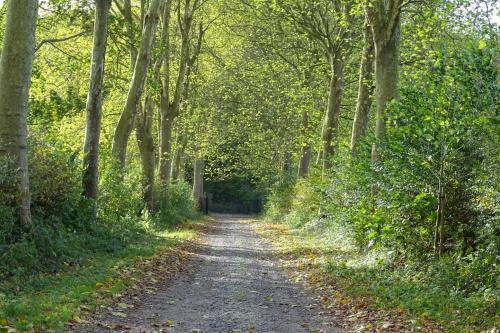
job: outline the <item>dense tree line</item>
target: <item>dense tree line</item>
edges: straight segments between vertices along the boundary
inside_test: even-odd
[[[114,228],[146,215],[165,221],[175,220],[193,199],[199,207],[205,194],[204,180],[210,182],[209,191],[219,183],[230,188],[241,182],[255,200],[266,199],[266,215],[304,228],[314,223],[325,226],[342,225],[360,250],[386,249],[393,262],[444,262],[462,272],[456,283],[458,289],[475,292],[495,289],[499,243],[498,100],[498,19],[494,19],[497,1],[435,0],[272,0],[120,0],[70,1],[6,0],[0,12],[2,45],[0,65],[0,244],[5,256],[16,257],[24,245],[43,256],[51,241],[36,241],[44,229],[50,235],[61,229],[86,233],[92,224]]]

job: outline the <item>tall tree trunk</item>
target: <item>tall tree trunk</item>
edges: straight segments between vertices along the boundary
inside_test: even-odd
[[[135,63],[134,72],[124,107],[114,133],[112,152],[117,159],[121,167],[125,166],[126,151],[129,138],[134,125],[138,103],[140,102],[143,91],[155,36],[155,33],[158,21],[158,11],[162,0],[152,0],[148,12],[145,17],[142,36],[137,58]]]
[[[387,119],[386,114],[386,110],[390,102],[398,99],[399,62],[400,44],[401,9],[402,0],[390,0],[388,4],[384,4],[381,0],[377,0],[377,4],[367,10],[374,37],[375,51],[375,74],[376,90],[375,94],[376,102],[376,118],[375,137],[376,141],[372,148],[372,161],[375,162],[379,160],[379,154],[377,146],[385,140],[386,124]]]
[[[144,110],[139,107],[136,128],[136,136],[141,157],[142,171],[143,174],[142,179],[142,188],[143,198],[146,208],[150,212],[154,212],[154,189],[155,167],[155,149],[154,140],[152,135],[153,115],[153,110],[154,104],[152,99],[149,95],[145,97]]]
[[[367,17],[365,21],[364,38],[364,44],[362,57],[360,67],[357,102],[352,131],[350,152],[355,152],[355,151],[360,139],[365,135],[369,119],[369,114],[372,103],[372,97],[374,85],[373,82],[373,76],[374,46],[373,35]]]
[[[312,146],[308,139],[306,139],[301,148],[301,153],[299,161],[298,172],[298,178],[304,178],[308,176],[309,170],[310,161],[312,157]],[[308,115],[307,111],[302,111],[302,134],[305,138],[307,134],[307,130],[309,123]]]
[[[190,34],[192,26],[194,12],[197,8],[199,1],[195,0],[191,8],[190,0],[185,1],[184,13],[181,22],[181,42],[180,65],[176,83],[175,90],[172,103],[170,102],[169,91],[169,79],[170,67],[168,59],[166,60],[165,69],[166,74],[164,78],[161,100],[161,111],[160,156],[160,180],[165,199],[168,200],[168,193],[171,179],[172,165],[171,146],[173,127],[175,119],[179,114],[181,110],[181,104],[187,97],[187,92],[188,86],[186,82],[189,81],[190,67],[199,54],[203,35],[201,29],[197,46],[192,58],[190,54]],[[170,20],[170,12],[165,13],[165,21]],[[165,42],[168,46],[169,40],[167,33]]]
[[[184,153],[187,145],[187,138],[183,135],[181,135],[179,141],[180,141],[180,145],[174,154],[171,177],[172,180],[178,180],[180,175],[181,175],[181,163],[184,157]]]
[[[94,200],[92,218],[95,222],[96,216],[96,200],[98,196],[98,181],[99,175],[98,171],[99,159],[99,147],[101,126],[102,108],[102,90],[104,74],[108,27],[108,17],[111,4],[111,0],[96,0],[95,18],[93,44],[93,49],[89,89],[87,97],[86,110],[86,127],[84,147],[83,168],[83,175],[82,180],[83,184],[83,195],[87,198]]]
[[[158,161],[159,165],[159,172],[160,184],[162,195],[162,204],[166,204],[168,200],[168,189],[170,181],[171,165],[170,160],[171,140],[174,118],[171,114],[170,99],[170,77],[171,73],[170,58],[171,53],[170,48],[170,24],[172,4],[171,0],[164,6],[163,19],[162,43],[163,45],[163,73],[162,90],[160,98],[159,129],[159,157]]]
[[[136,126],[136,137],[141,158],[142,174],[142,185],[143,199],[146,209],[150,212],[154,212],[155,209],[154,204],[155,199],[154,194],[155,168],[156,168],[155,143],[153,137],[154,105],[155,104],[151,93],[149,91],[146,95],[143,110],[141,107],[141,103],[138,104],[138,114]],[[155,83],[159,82],[160,76],[160,72],[162,65],[163,59],[160,55],[157,59],[153,68],[153,76],[150,80]]]
[[[129,45],[130,59],[131,66],[134,66],[137,58],[138,51],[135,44],[134,21],[133,17],[132,10],[131,0],[124,0],[123,4],[122,13],[124,17],[126,23],[125,27]],[[144,23],[143,10],[143,3],[141,0],[141,27]]]
[[[31,224],[28,164],[27,157],[27,118],[29,94],[35,45],[35,35],[38,7],[38,0],[11,0],[8,4],[6,25],[0,61],[0,156],[12,159],[12,169],[18,174],[14,181],[15,189],[18,193],[15,204],[20,225],[25,227]]]
[[[334,154],[338,145],[338,134],[341,102],[342,98],[344,61],[340,54],[332,54],[330,59],[331,65],[331,72],[330,89],[327,109],[324,120],[322,132],[322,136],[323,148],[321,153],[321,157],[323,161],[323,170],[325,171],[331,168],[331,164],[330,159]]]
[[[204,165],[205,163],[203,159],[197,158],[196,158],[194,162],[194,176],[192,194],[195,201],[198,206],[198,209],[202,209],[203,205],[203,190],[204,192],[203,186],[204,178],[203,180],[204,174]]]
[[[161,122],[160,161],[160,181],[162,189],[167,199],[168,195],[168,188],[170,183],[171,167],[171,153],[172,137],[173,127],[175,116],[169,111],[163,110]]]

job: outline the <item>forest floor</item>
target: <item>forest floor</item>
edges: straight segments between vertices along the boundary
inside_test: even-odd
[[[225,215],[217,215],[213,224],[209,224],[198,244],[192,248],[193,254],[181,273],[171,279],[146,288],[146,293],[139,291],[124,296],[116,302],[95,315],[93,320],[85,325],[78,325],[72,329],[79,332],[132,332],[211,333],[250,332],[283,333],[316,332],[333,333],[342,332],[334,322],[334,317],[323,310],[320,294],[314,290],[306,288],[303,284],[291,282],[287,274],[280,266],[270,245],[256,234],[254,225],[250,218]]]
[[[369,252],[362,253],[354,249],[341,238],[338,233],[320,228],[307,230],[265,220],[258,220],[255,225],[258,234],[271,243],[282,267],[288,272],[292,281],[305,283],[322,294],[323,307],[336,319],[337,324],[343,328],[343,332],[358,333],[406,333],[410,332],[433,333],[470,333],[474,332],[489,333],[500,333],[498,312],[495,311],[497,303],[481,300],[459,293],[454,293],[449,288],[440,286],[435,282],[425,280],[417,271],[386,267],[377,255]]]

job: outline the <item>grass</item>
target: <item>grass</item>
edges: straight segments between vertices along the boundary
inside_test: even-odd
[[[386,255],[382,252],[361,253],[335,233],[323,230],[314,232],[301,229],[292,229],[285,225],[261,222],[258,228],[259,232],[274,243],[287,263],[294,268],[294,275],[296,280],[306,279],[329,292],[332,299],[337,305],[345,305],[349,312],[363,307],[378,311],[389,312],[392,320],[403,321],[402,325],[423,331],[432,331],[462,333],[469,332],[489,332],[500,325],[498,313],[498,299],[494,294],[488,297],[483,293],[470,294],[454,289],[452,285],[443,283],[447,276],[438,279],[414,268],[387,265]],[[369,331],[380,326],[376,319],[359,331]]]
[[[8,331],[9,327],[24,331],[29,330],[36,332],[47,332],[61,330],[68,321],[80,322],[82,316],[91,311],[100,305],[106,304],[115,296],[122,292],[143,276],[145,271],[141,265],[171,252],[184,242],[196,238],[198,226],[204,221],[187,223],[161,231],[151,231],[147,236],[121,249],[108,253],[98,253],[83,259],[80,265],[71,265],[57,273],[37,275],[21,280],[13,280],[0,282],[0,332]]]

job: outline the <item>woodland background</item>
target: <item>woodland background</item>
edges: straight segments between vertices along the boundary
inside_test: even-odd
[[[171,226],[196,217],[207,195],[214,211],[240,213],[262,212],[267,220],[283,224],[339,253],[322,263],[324,275],[360,277],[379,299],[424,318],[445,322],[458,331],[478,331],[498,325],[500,225],[498,219],[499,189],[499,102],[498,4],[496,0],[350,0],[218,0],[111,0],[81,1],[49,0],[40,2],[37,22],[23,15],[22,25],[36,29],[36,41],[27,44],[33,58],[29,96],[29,107],[17,109],[27,124],[27,153],[11,146],[9,140],[23,133],[23,128],[1,118],[0,177],[0,317],[21,326],[55,324],[24,309],[41,276],[85,267],[92,258],[118,256],[150,247]],[[3,60],[0,103],[8,106],[12,99],[6,88],[8,60]],[[8,0],[0,9],[0,34],[7,48]],[[28,9],[37,1],[22,0]]]

